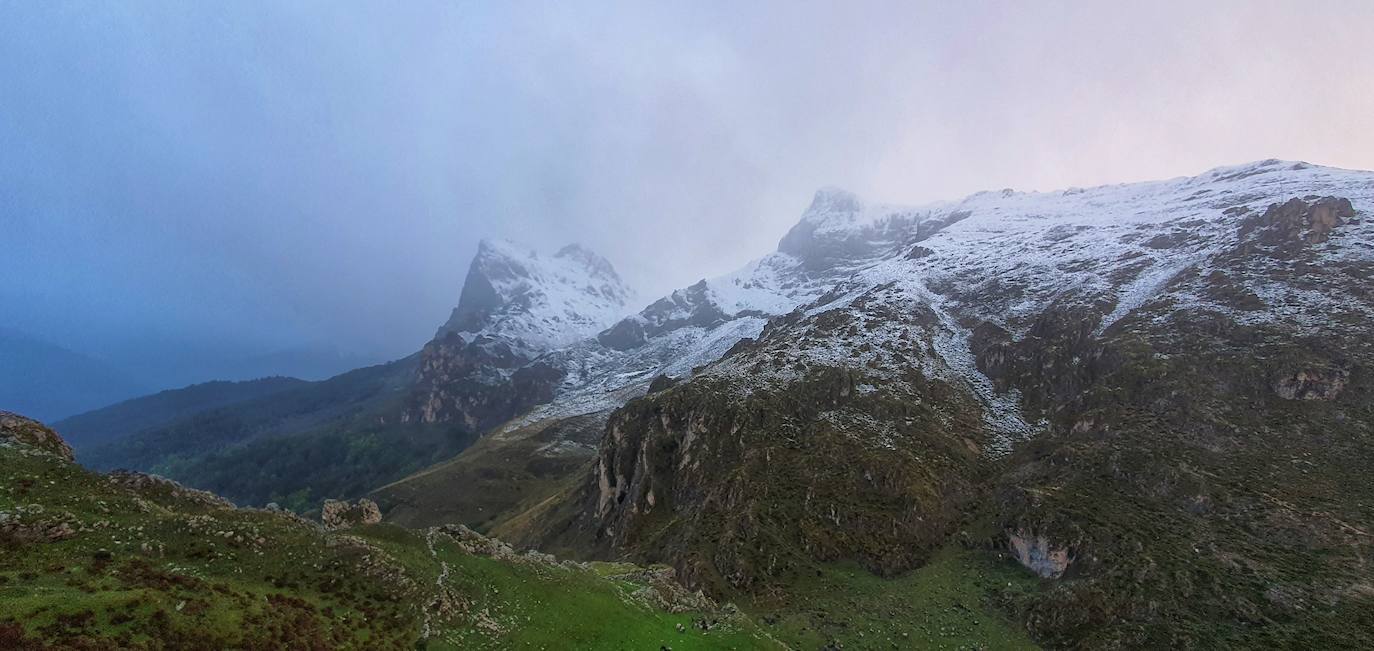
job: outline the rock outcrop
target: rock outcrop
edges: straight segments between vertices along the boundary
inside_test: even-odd
[[[1274,383],[1274,389],[1277,395],[1287,400],[1334,400],[1346,386],[1350,374],[1348,370],[1339,368],[1305,368],[1280,376]]]
[[[107,480],[114,485],[132,490],[143,495],[165,496],[174,499],[196,504],[207,508],[222,509],[236,508],[232,502],[213,493],[187,487],[175,481],[156,475],[124,470],[116,470],[106,475]]]
[[[561,369],[538,363],[516,351],[509,342],[486,336],[468,340],[455,333],[448,333],[424,346],[408,406],[401,418],[402,422],[433,423],[458,423],[471,432],[483,431],[550,399],[564,374]]]
[[[1023,530],[1008,533],[1008,545],[1017,561],[1042,578],[1060,578],[1073,560],[1069,548],[1056,546],[1044,536],[1038,536]]]
[[[335,530],[370,524],[375,524],[381,522],[381,511],[375,502],[366,498],[361,498],[355,503],[339,500],[327,500],[323,503],[321,511],[321,520],[326,529]]]
[[[67,461],[75,461],[73,450],[61,436],[51,429],[35,420],[8,411],[0,411],[0,441],[25,446],[57,456]]]
[[[470,267],[459,302],[452,315],[421,352],[420,366],[401,418],[403,422],[458,423],[473,433],[483,431],[551,398],[567,371],[535,360],[544,353],[592,337],[623,315],[633,294],[608,261],[579,245],[569,245],[547,259],[508,242],[483,241]]]
[[[1356,213],[1349,199],[1329,196],[1309,201],[1295,197],[1283,203],[1270,205],[1264,213],[1247,218],[1242,224],[1240,234],[1243,239],[1253,233],[1258,242],[1271,246],[1282,246],[1296,243],[1317,244],[1327,241],[1333,230],[1355,217]]]
[[[48,513],[38,504],[21,505],[10,511],[0,511],[0,544],[21,545],[58,542],[75,536],[80,524],[68,514],[58,513]]]

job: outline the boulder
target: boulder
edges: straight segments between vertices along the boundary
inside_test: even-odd
[[[651,394],[669,389],[679,384],[681,380],[664,374],[660,374],[652,380],[648,388],[647,393]]]

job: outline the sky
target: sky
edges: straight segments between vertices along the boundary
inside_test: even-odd
[[[331,351],[347,363],[401,357],[421,347],[454,306],[478,239],[503,236],[549,252],[574,240],[607,256],[645,299],[732,269],[772,250],[821,186],[842,186],[876,202],[921,203],[992,189],[1040,190],[1195,174],[1216,166],[1274,157],[1374,170],[1374,2],[1108,2],[423,2],[84,2],[0,0],[0,324],[139,371],[156,386],[214,378],[245,358],[278,359],[291,350]]]

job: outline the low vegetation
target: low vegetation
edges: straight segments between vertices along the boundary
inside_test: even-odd
[[[332,532],[288,512],[235,508],[215,496],[142,474],[101,475],[85,471],[57,453],[0,436],[0,642],[2,649],[238,649],[584,648],[765,649],[779,646],[742,614],[692,595],[651,569],[625,565],[604,566],[558,561],[544,554],[515,554],[510,548],[462,529],[414,531],[390,525],[370,525]]]

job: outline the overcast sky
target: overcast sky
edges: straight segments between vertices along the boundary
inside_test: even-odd
[[[821,185],[837,185],[885,202],[926,202],[992,188],[1049,189],[1194,174],[1215,166],[1272,157],[1374,170],[1374,1],[1105,3],[1099,2],[555,2],[78,2],[0,1],[0,326],[18,327],[79,350],[116,358],[212,346],[232,354],[316,345],[381,358],[418,350],[456,302],[466,265],[480,237],[509,237],[548,251],[575,240],[605,254],[646,298],[733,268],[772,249]]]

